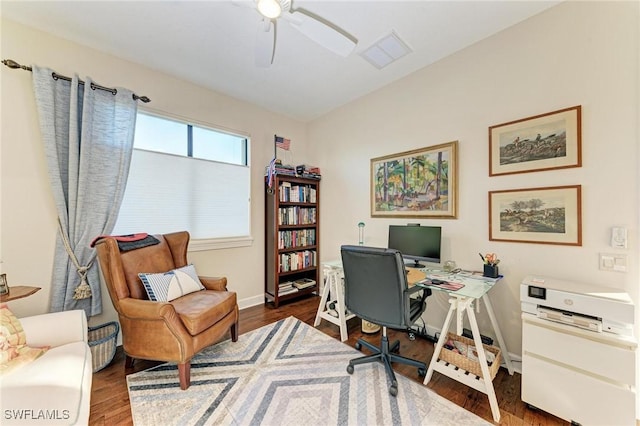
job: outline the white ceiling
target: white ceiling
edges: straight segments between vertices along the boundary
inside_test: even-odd
[[[0,12],[4,17],[88,46],[303,121],[311,120],[411,73],[461,49],[555,5],[561,1],[403,1],[339,0],[329,1],[293,0],[293,7],[302,7],[332,22],[355,36],[359,40],[355,52],[345,58],[336,55],[308,39],[282,19],[278,21],[276,51],[273,65],[268,69],[256,67],[254,63],[255,34],[261,18],[255,9],[237,6],[232,0],[195,1],[13,1],[2,0]],[[414,51],[380,71],[358,54],[394,30]],[[9,58],[29,65],[31,58],[15,57]],[[152,99],[154,93],[144,93]]]

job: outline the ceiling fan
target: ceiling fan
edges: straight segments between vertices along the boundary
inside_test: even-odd
[[[352,35],[331,22],[303,8],[294,8],[291,0],[254,0],[250,2],[234,0],[234,3],[245,6],[250,5],[262,15],[263,19],[257,31],[255,50],[256,65],[260,67],[269,67],[274,61],[278,22],[281,18],[287,21],[296,29],[318,44],[341,56],[346,57],[353,51],[357,43],[357,39]]]

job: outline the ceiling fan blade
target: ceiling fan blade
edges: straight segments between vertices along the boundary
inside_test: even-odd
[[[290,23],[295,28],[315,42],[339,55],[345,57],[352,53],[357,43],[357,39],[353,36],[330,22],[304,9],[299,9],[289,11],[293,18]]]
[[[260,24],[256,34],[255,55],[255,62],[257,67],[265,68],[269,67],[273,62],[275,52],[276,30],[274,22],[265,18]]]
[[[254,0],[231,0],[231,3],[237,6],[245,8],[251,8],[256,9],[256,4]]]

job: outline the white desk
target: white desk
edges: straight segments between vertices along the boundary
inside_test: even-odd
[[[341,261],[331,261],[327,262],[323,262],[323,273],[325,281],[320,302],[314,324],[317,328],[323,318],[324,319],[340,327],[341,341],[345,342],[348,338],[348,334],[346,321],[356,316],[355,314],[346,312],[346,307],[344,297],[343,270]],[[336,299],[337,305],[336,309],[338,317],[332,316],[326,308],[330,292],[333,294]]]
[[[514,372],[513,366],[494,314],[492,306],[487,294],[499,279],[494,279],[482,277],[474,277],[451,274],[438,270],[423,269],[427,277],[436,278],[446,281],[464,283],[464,287],[456,291],[451,291],[435,286],[427,285],[420,282],[415,284],[434,290],[446,292],[450,296],[449,301],[450,306],[424,380],[425,386],[430,381],[434,371],[438,372],[486,394],[489,400],[495,423],[500,421],[500,413],[497,400],[479,331],[473,307],[473,303],[477,300],[482,300],[485,305],[501,351],[510,375]],[[478,378],[473,374],[439,360],[439,355],[446,340],[448,332],[455,312],[456,318],[456,334],[462,335],[463,329],[463,312],[467,313],[483,377]]]

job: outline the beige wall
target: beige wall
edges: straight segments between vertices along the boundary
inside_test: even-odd
[[[293,161],[305,162],[305,124],[177,79],[155,71],[46,34],[9,21],[2,20],[2,58],[10,58],[23,63],[49,67],[64,75],[78,73],[81,78],[89,76],[101,85],[126,87],[151,98],[151,109],[251,134],[252,198],[251,224],[254,241],[252,247],[190,253],[189,258],[203,275],[228,276],[230,289],[238,291],[241,307],[263,302],[264,264],[264,202],[263,179],[264,167],[273,156],[273,136],[276,132],[292,139]],[[49,305],[49,286],[56,230],[56,212],[50,192],[45,161],[40,138],[30,72],[11,70],[3,66],[0,73],[2,89],[2,112],[0,182],[2,233],[0,245],[3,272],[7,273],[11,285],[36,285],[44,288],[37,295],[10,303],[19,316],[47,312]],[[103,301],[106,313],[90,320],[94,324],[117,318],[105,290]]]
[[[370,165],[371,158],[451,141],[459,140],[459,214],[457,219],[423,219],[418,222],[443,226],[443,258],[455,260],[463,268],[482,268],[478,252],[496,252],[502,260],[500,270],[505,277],[492,292],[490,297],[510,353],[521,353],[521,327],[518,285],[527,274],[535,274],[600,284],[626,290],[638,302],[638,96],[639,88],[638,49],[638,3],[567,2],[476,44],[361,99],[334,111],[309,125],[309,141],[312,155],[323,168],[322,233],[322,259],[337,258],[341,244],[358,242],[357,223],[365,221],[365,244],[386,246],[388,224],[403,224],[417,220],[371,218],[369,205]],[[488,177],[488,126],[559,109],[582,104],[583,167],[570,169],[494,177]],[[578,247],[496,242],[489,242],[487,192],[493,190],[568,185],[582,184],[583,246]],[[626,273],[603,272],[598,269],[599,252],[627,253],[631,269]],[[448,304],[446,296],[439,294],[429,299],[426,320],[432,326],[441,327]],[[615,250],[609,246],[611,228],[615,225],[628,227],[629,250]],[[480,330],[492,336],[485,309],[480,307]]]

